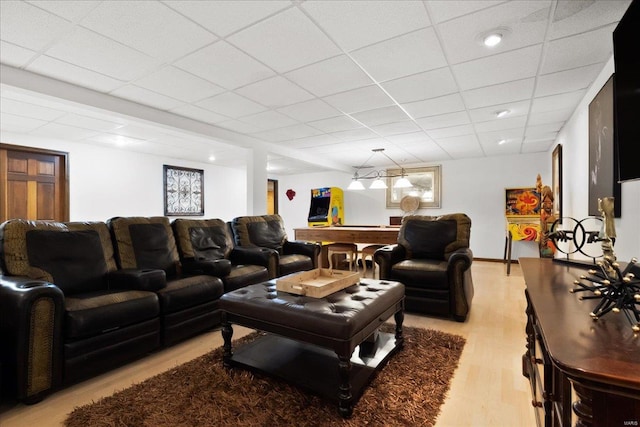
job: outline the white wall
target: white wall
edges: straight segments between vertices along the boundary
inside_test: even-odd
[[[588,146],[589,142],[588,123],[588,108],[589,104],[609,78],[614,71],[613,59],[611,59],[589,89],[569,121],[565,124],[558,137],[557,142],[563,145],[563,215],[575,218],[579,220],[588,216],[588,171],[589,159]],[[621,217],[615,220],[617,238],[614,249],[619,260],[627,261],[632,257],[640,257],[640,181],[622,183],[621,206]]]
[[[440,209],[420,209],[417,214],[432,215],[460,212],[466,213],[472,219],[471,246],[475,257],[483,258],[502,259],[504,252],[505,224],[504,209],[504,188],[534,187],[536,183],[536,175],[540,174],[544,183],[550,183],[551,154],[538,153],[515,156],[507,156],[440,162],[442,166],[442,193]],[[306,227],[312,188],[335,186],[345,189],[351,181],[351,175],[337,172],[274,177],[279,180],[279,213],[283,216],[289,237],[293,239],[294,235],[293,228]],[[345,223],[363,225],[388,224],[390,216],[402,216],[402,211],[398,209],[387,209],[385,190],[345,191]],[[512,258],[516,259],[521,256],[538,256],[538,248],[535,242],[514,242]],[[296,197],[290,202],[285,194],[288,189],[296,190]]]
[[[70,212],[70,221],[92,220],[104,221],[114,216],[160,216],[164,215],[163,196],[163,164],[200,169],[204,169],[205,211],[204,218],[220,218],[228,221],[235,216],[246,215],[246,174],[244,170],[215,166],[211,164],[185,161],[111,148],[17,134],[3,133],[0,137],[3,143],[69,152]]]

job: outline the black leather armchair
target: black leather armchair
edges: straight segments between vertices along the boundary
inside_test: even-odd
[[[286,234],[282,217],[278,215],[264,215],[260,216],[246,216],[234,218],[231,222],[235,245],[240,248],[268,248],[275,256],[271,258],[268,268],[270,279],[297,272],[318,268],[318,259],[322,245],[313,242],[289,241]]]
[[[386,246],[377,250],[374,255],[375,262],[380,266],[380,279],[399,281],[405,285],[405,310],[440,316],[449,316],[460,322],[466,321],[473,296],[473,285],[470,267],[474,256],[469,248],[471,221],[467,215],[459,213],[436,217],[413,215],[404,218],[399,232],[397,244]]]
[[[233,236],[229,224],[219,219],[208,219],[204,220],[190,219],[177,219],[172,222],[172,227],[175,235],[181,262],[185,272],[211,274],[216,275],[222,279],[225,293],[252,284],[263,282],[269,280],[268,267],[270,257],[275,256],[270,250],[259,248],[235,248],[233,242]],[[229,267],[221,267],[219,263],[225,263]]]

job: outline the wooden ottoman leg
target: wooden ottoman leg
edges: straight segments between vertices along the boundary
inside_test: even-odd
[[[394,318],[396,325],[395,332],[395,336],[396,344],[397,348],[402,348],[404,343],[403,331],[403,327],[404,313],[402,309],[394,314]]]
[[[233,330],[231,324],[225,320],[222,325],[222,330],[221,330],[224,341],[223,348],[223,365],[227,368],[231,366],[231,359],[233,354],[232,349],[231,342],[233,334]]]
[[[353,410],[353,397],[351,391],[351,384],[350,380],[351,368],[351,356],[344,357],[339,355],[339,367],[340,383],[338,396],[339,400],[339,411],[343,418],[347,418],[351,417]]]

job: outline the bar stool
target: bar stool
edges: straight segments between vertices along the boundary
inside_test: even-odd
[[[334,254],[342,254],[346,255],[349,263],[349,270],[352,270],[357,258],[357,245],[350,243],[330,243],[327,248],[327,253],[329,265],[329,269],[333,269],[333,260],[332,258]]]
[[[375,278],[375,274],[376,266],[374,259],[374,254],[376,250],[385,246],[386,245],[370,245],[365,247],[361,251],[361,257],[363,268],[363,277],[366,277],[367,271],[367,267],[366,258],[369,257],[371,258],[372,268],[372,278]]]

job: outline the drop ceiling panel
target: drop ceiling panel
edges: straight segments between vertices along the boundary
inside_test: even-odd
[[[188,105],[186,104],[172,109],[169,111],[178,115],[200,121],[206,123],[214,124],[223,121],[228,120],[228,118],[224,116],[208,110],[192,105]]]
[[[312,99],[313,95],[281,76],[277,76],[245,86],[236,90],[235,92],[252,100],[268,107],[275,108],[285,106]]]
[[[515,102],[469,110],[471,120],[475,123],[493,120],[497,120],[497,112],[508,111],[506,117],[526,116],[528,114],[530,107],[530,100],[525,101]]]
[[[548,96],[546,97],[534,98],[531,110],[532,114],[563,109],[574,109],[586,93],[586,89],[581,90],[557,95]]]
[[[560,39],[549,42],[545,61],[541,72],[545,74],[579,67],[593,64],[606,62],[613,52],[612,33],[616,25],[609,25],[609,26],[585,33]]]
[[[486,121],[479,123],[475,123],[474,127],[477,133],[518,128],[524,129],[524,127],[527,121],[527,116],[520,116],[518,117],[512,117],[496,119],[490,121]]]
[[[367,86],[373,83],[369,77],[363,72],[361,68],[346,55],[341,55],[296,70],[286,74],[286,77],[315,95],[321,97],[362,87]]]
[[[603,68],[601,63],[589,66],[543,75],[538,78],[535,95],[537,97],[552,95],[588,88]]]
[[[111,121],[102,120],[77,114],[69,113],[57,119],[55,123],[68,125],[90,130],[105,132],[110,132],[124,126],[122,123]]]
[[[207,81],[172,66],[167,66],[142,78],[135,81],[135,85],[185,102],[194,102],[221,93],[224,89]],[[165,83],[170,80],[171,86]]]
[[[15,67],[22,67],[28,63],[36,54],[36,52],[13,44],[2,41],[0,41],[0,62]]]
[[[175,62],[176,66],[188,72],[228,89],[234,89],[270,77],[276,74],[271,69],[245,53],[224,41],[220,41],[196,51]]]
[[[314,99],[315,100],[306,101],[277,109],[278,111],[300,121],[305,122],[338,116],[342,113],[322,100]]]
[[[39,51],[47,47],[53,40],[57,39],[70,32],[72,28],[71,23],[61,18],[46,12],[34,6],[27,3],[14,1],[2,1],[0,4],[0,14],[2,17],[2,24],[0,27],[0,38],[4,41],[35,51]]]
[[[297,8],[292,8],[273,16],[227,38],[229,42],[243,50],[278,72],[284,72],[335,56],[341,53],[335,44]]]
[[[30,132],[33,135],[37,135],[49,138],[51,137],[66,140],[70,140],[74,141],[84,139],[99,134],[98,132],[67,125],[52,123],[48,123]]]
[[[65,115],[67,112],[56,109],[9,98],[2,98],[0,102],[0,110],[4,113],[21,116],[26,118],[28,117],[44,121],[46,122],[53,121]]]
[[[257,127],[261,130],[265,130],[279,128],[292,125],[297,124],[297,121],[279,112],[270,110],[252,115],[246,116],[241,119],[241,121],[251,124]]]
[[[464,101],[459,93],[453,94],[426,100],[409,103],[405,103],[401,106],[414,118],[427,117],[442,114],[461,111],[465,109]]]
[[[549,35],[551,39],[555,39],[584,32],[619,21],[631,2],[631,0],[581,1],[576,1],[560,0],[557,4],[554,18],[549,31]]]
[[[462,95],[468,108],[477,108],[530,99],[534,90],[535,78],[528,78],[479,88],[463,91]]]
[[[431,17],[434,23],[438,23],[446,21],[456,17],[466,15],[482,9],[489,8],[493,6],[504,2],[504,0],[500,1],[480,0],[435,0],[427,2],[427,6]]]
[[[2,131],[5,132],[28,133],[48,123],[46,121],[37,119],[30,117],[26,117],[2,112],[0,115],[0,120],[2,123]]]
[[[351,56],[364,68],[368,71],[377,82],[381,82],[406,76],[433,69],[444,67],[447,63],[437,37],[433,28],[427,28],[393,38],[352,52]]]
[[[363,126],[347,116],[339,116],[337,117],[329,118],[317,121],[309,122],[311,126],[325,132],[334,132],[359,128]]]
[[[196,105],[208,110],[230,117],[235,118],[252,114],[266,110],[267,108],[246,98],[232,92],[226,92],[219,95],[197,102]]]
[[[379,86],[373,85],[366,87],[352,90],[329,96],[323,98],[326,102],[344,113],[348,114],[391,105],[395,103]]]
[[[433,129],[428,130],[427,133],[431,138],[435,139],[451,137],[474,134],[474,129],[469,123],[464,125],[459,125]]]
[[[348,1],[308,1],[303,3],[302,7],[346,52],[387,39],[421,28],[427,27],[431,24],[423,4],[419,2],[379,1],[370,2]]]
[[[464,112],[458,112],[422,118],[416,120],[421,127],[426,130],[437,129],[441,127],[448,127],[464,125],[470,123],[468,114],[465,110]]]
[[[167,110],[172,109],[184,104],[184,102],[152,91],[135,85],[126,85],[111,92],[112,95],[156,108],[162,110]]]
[[[366,126],[374,126],[389,123],[403,121],[409,119],[402,109],[396,106],[388,106],[390,107],[385,107],[352,114],[351,116]]]
[[[413,132],[420,130],[419,126],[412,121],[407,120],[399,122],[389,123],[373,126],[370,127],[373,131],[384,137],[388,137],[392,135],[403,134]]]
[[[27,70],[64,81],[102,92],[109,92],[124,85],[124,81],[109,77],[103,74],[62,61],[45,55],[38,56],[38,57],[26,67]]]
[[[438,69],[382,83],[382,85],[397,102],[402,103],[412,102],[432,98],[453,93],[458,91],[458,87],[448,66]]]
[[[563,109],[543,112],[531,112],[529,116],[528,125],[530,126],[534,126],[559,122],[564,122],[569,119],[574,110],[570,108]]]

